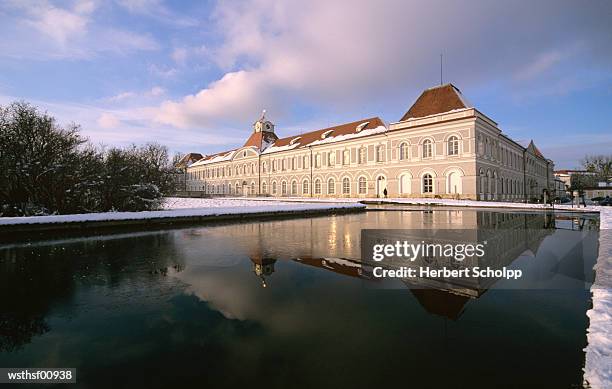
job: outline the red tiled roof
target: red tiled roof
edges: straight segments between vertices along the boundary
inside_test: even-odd
[[[189,165],[189,164],[197,161],[203,158],[202,154],[198,153],[187,153],[182,157],[176,165],[178,166],[176,167],[185,167]]]
[[[410,118],[418,118],[451,111],[453,110],[469,108],[471,106],[462,95],[459,89],[450,84],[439,86],[425,90],[399,121],[407,120]]]
[[[251,146],[256,147],[261,151],[265,146],[266,142],[268,144],[275,142],[274,141],[279,138],[273,133],[269,132],[253,132],[247,140],[243,146],[243,147],[247,147]]]

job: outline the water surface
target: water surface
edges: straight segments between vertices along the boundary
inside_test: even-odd
[[[583,288],[540,290],[513,290],[491,289],[474,298],[432,289],[421,290],[369,288],[358,269],[334,258],[359,259],[361,228],[503,228],[517,230],[536,227],[548,229],[537,241],[515,242],[511,245],[529,245],[538,259],[538,253],[553,250],[559,243],[558,234],[568,230],[597,229],[595,217],[558,214],[456,210],[387,209],[348,215],[237,224],[225,224],[152,232],[138,232],[82,238],[63,238],[0,245],[0,367],[77,367],[77,387],[232,387],[250,385],[273,387],[382,387],[400,384],[409,387],[569,387],[581,385],[590,298],[587,282]],[[573,266],[589,278],[597,247],[582,248]]]

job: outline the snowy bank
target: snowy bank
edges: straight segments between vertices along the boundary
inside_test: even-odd
[[[602,207],[590,205],[586,207],[579,207],[564,204],[554,205],[554,207],[549,205],[528,203],[512,202],[490,201],[461,200],[447,199],[423,198],[378,198],[374,197],[366,198],[333,198],[301,197],[283,197],[280,201],[287,203],[360,203],[394,204],[405,205],[428,206],[426,205],[439,206],[468,207],[485,208],[501,208],[563,210],[583,212],[598,212]],[[278,202],[280,198],[270,197],[248,198],[252,201],[273,202]],[[242,198],[225,198],[231,200],[238,200]]]
[[[272,216],[295,215],[307,215],[337,212],[355,212],[364,210],[366,206],[359,204],[352,204],[288,203],[278,202],[270,204],[265,204],[244,200],[240,202],[229,200],[212,201],[205,199],[197,199],[199,207],[190,207],[189,203],[179,201],[167,203],[167,210],[136,212],[115,212],[61,215],[24,217],[10,217],[0,218],[0,231],[12,232],[27,231],[29,226],[33,230],[92,227],[107,227],[129,224],[133,225],[178,222],[196,222]]]
[[[587,337],[588,343],[585,349],[586,356],[585,358],[584,379],[592,388],[612,388],[612,232],[612,209],[608,207],[600,207],[600,230],[598,259],[595,266],[596,274],[596,280],[591,289],[593,308],[586,312],[589,319],[589,327],[587,331]]]

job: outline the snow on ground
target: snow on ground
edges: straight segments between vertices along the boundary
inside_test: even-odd
[[[113,212],[63,215],[21,217],[6,217],[0,218],[0,225],[59,223],[122,220],[138,220],[158,218],[169,218],[199,216],[213,216],[258,213],[290,212],[348,208],[364,208],[365,206],[360,204],[318,203],[289,203],[278,201],[267,203],[242,199],[188,199],[168,198],[165,205],[165,210],[136,212]]]
[[[610,388],[612,384],[612,232],[612,207],[600,207],[600,224],[599,253],[597,262],[595,266],[596,276],[595,284],[591,288],[593,308],[586,312],[590,323],[587,332],[588,343],[585,349],[586,355],[584,373],[584,379],[594,388]]]
[[[244,207],[261,206],[263,202],[246,198],[190,198],[166,197],[162,208],[166,210],[192,208],[206,208],[229,207]],[[277,199],[264,204],[271,205],[279,205],[288,204],[288,202],[280,201]]]
[[[249,198],[250,201],[266,201],[276,202],[281,201],[286,203],[299,202],[324,203],[357,203],[363,201],[379,202],[383,203],[413,205],[438,205],[462,207],[477,207],[481,208],[485,207],[500,208],[516,208],[523,209],[527,208],[540,209],[552,209],[551,205],[513,202],[483,201],[427,198],[377,198],[373,197],[367,198],[321,198],[299,197],[284,197],[280,200],[274,197],[259,197],[255,198]],[[553,209],[581,211],[598,212],[601,207],[589,205],[585,208],[564,204],[562,205],[555,205]],[[243,200],[247,198],[239,198],[231,197],[224,199],[231,200]]]

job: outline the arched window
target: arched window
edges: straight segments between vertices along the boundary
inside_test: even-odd
[[[235,193],[238,194],[239,194],[240,188],[239,190],[239,185],[237,182],[235,185]]]
[[[320,195],[321,193],[321,181],[320,179],[316,179],[314,183],[314,190],[315,194]]]
[[[383,145],[379,145],[376,149],[376,161],[379,162],[384,162],[385,159],[384,158],[385,149]]]
[[[255,184],[253,181],[251,184],[250,194],[253,195],[255,194]]]
[[[293,195],[297,195],[297,182],[295,179],[293,182],[292,180],[291,189],[291,194]]]
[[[399,159],[402,160],[407,160],[409,157],[409,147],[407,143],[401,143],[399,146]]]
[[[335,180],[332,178],[331,177],[328,181],[327,188],[327,193],[330,194],[335,194]]]
[[[342,181],[342,193],[345,194],[350,194],[350,180],[348,177],[344,177]]]
[[[362,177],[359,178],[358,183],[358,188],[359,194],[367,194],[367,183],[366,178],[362,176]]]
[[[433,179],[431,175],[427,173],[425,175],[424,174],[422,179],[423,183],[423,193],[433,193]]]
[[[309,182],[306,178],[302,183],[302,193],[304,194],[308,194],[309,192]]]
[[[422,148],[422,157],[424,158],[428,158],[432,157],[432,152],[433,152],[432,148],[432,144],[431,140],[427,139],[423,141]]]
[[[448,155],[451,156],[458,155],[459,153],[459,141],[458,137],[454,136],[451,136],[448,140]]]
[[[272,194],[275,195],[277,194],[277,185],[276,181],[273,181],[272,184]]]
[[[262,193],[265,194],[267,193],[267,184],[268,183],[264,182],[262,184]]]
[[[281,191],[283,196],[286,195],[287,195],[287,182],[285,181],[284,180],[281,184]]]

